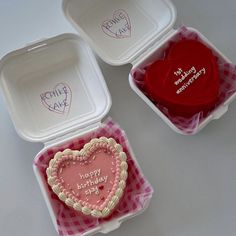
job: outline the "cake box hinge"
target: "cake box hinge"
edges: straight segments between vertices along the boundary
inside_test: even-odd
[[[77,137],[80,137],[84,135],[93,131],[94,131],[100,127],[102,123],[101,122],[97,122],[88,126],[74,130],[70,132],[53,139],[49,140],[48,141],[44,143],[44,147],[48,147],[57,145],[73,139]]]

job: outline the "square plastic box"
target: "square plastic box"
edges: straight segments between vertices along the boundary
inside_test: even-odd
[[[42,40],[12,52],[3,57],[0,62],[0,82],[5,101],[16,130],[19,135],[24,139],[33,142],[43,142],[44,148],[33,158],[36,163],[41,156],[46,156],[49,150],[53,150],[57,148],[76,143],[76,140],[80,140],[103,127],[102,120],[107,114],[111,106],[111,100],[109,92],[102,74],[93,53],[88,45],[77,34],[63,34],[48,39]],[[141,207],[134,211],[131,210],[119,216],[103,222],[96,227],[90,228],[82,233],[79,232],[75,235],[90,235],[98,232],[107,233],[119,227],[122,222],[137,215],[142,213],[148,206],[152,195],[152,190],[151,186],[148,191],[149,197],[144,198],[144,203]],[[34,165],[34,171],[46,203],[53,223],[56,229],[60,235],[69,235],[71,231],[60,232],[58,225],[57,211],[49,188],[44,175],[38,166]],[[138,164],[130,146],[128,146],[128,152],[132,157],[131,161],[137,169],[133,170],[140,173],[140,184],[147,182]]]
[[[41,166],[36,164],[40,161],[40,158],[53,158],[52,151],[65,147],[71,146],[76,147],[84,139],[90,140],[94,131],[102,129],[103,125],[101,121],[107,114],[111,106],[111,98],[103,77],[94,55],[91,50],[83,40],[76,35],[72,34],[63,34],[23,48],[8,54],[1,60],[0,69],[1,87],[12,119],[16,130],[20,136],[26,140],[33,142],[40,142],[44,143],[44,148],[38,153],[34,159],[35,165],[33,165],[34,171],[46,203],[55,228],[60,235],[71,235],[71,230],[62,229],[60,224],[58,224],[58,207],[56,207],[54,196],[49,188],[45,178],[46,170],[42,171]],[[90,235],[99,232],[107,233],[119,227],[122,222],[143,212],[149,204],[152,194],[152,188],[144,177],[131,148],[127,142],[127,156],[135,168],[129,167],[133,171],[139,173],[141,183],[147,183],[149,190],[142,188],[144,196],[148,193],[149,197],[144,197],[145,201],[143,205],[134,210],[130,209],[126,212],[106,221],[103,221],[93,227],[83,224],[84,231],[81,233],[74,224],[74,235]],[[83,222],[87,222],[86,217]]]
[[[159,116],[175,131],[182,134],[194,134],[198,132],[211,121],[220,118],[228,109],[229,104],[236,96],[235,92],[232,94],[211,112],[208,116],[201,120],[199,124],[190,132],[181,129],[156,106],[144,93],[136,84],[132,75],[132,71],[157,59],[160,53],[173,38],[178,34],[178,30],[173,29],[176,18],[176,11],[172,3],[167,0],[149,0],[145,1],[139,0],[125,0],[113,1],[105,0],[101,1],[63,0],[63,7],[64,13],[67,18],[78,31],[82,37],[105,62],[112,65],[121,65],[131,63],[132,67],[129,77],[130,86],[153,110]],[[231,63],[229,59],[224,55],[205,37],[198,31],[198,30],[190,28],[192,31],[199,35],[206,45],[213,50],[216,55],[224,60],[225,63]]]

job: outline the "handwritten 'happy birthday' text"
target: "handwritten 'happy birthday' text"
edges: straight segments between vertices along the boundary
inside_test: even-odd
[[[100,193],[98,186],[101,183],[106,183],[108,180],[108,176],[101,176],[101,169],[96,169],[96,170],[83,174],[79,174],[81,180],[87,180],[83,183],[79,184],[77,184],[77,188],[78,190],[82,190],[85,189],[85,196],[90,195],[93,193],[97,195]]]

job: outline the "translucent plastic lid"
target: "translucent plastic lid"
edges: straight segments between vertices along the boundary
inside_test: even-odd
[[[93,54],[88,46],[78,36],[71,34],[65,34],[49,39],[45,40],[8,54],[2,60],[0,66],[0,80],[10,114],[16,129],[20,136],[29,141],[39,141],[46,142],[71,132],[88,127],[100,122],[103,117],[107,114],[110,108],[111,104],[110,96],[103,77]]]
[[[166,0],[116,0],[63,0],[63,9],[66,17],[78,31],[83,39],[88,42],[95,52],[105,61],[110,64],[119,65],[130,63],[146,49],[156,41],[157,41],[170,30],[172,29],[176,18],[176,12],[173,4]]]

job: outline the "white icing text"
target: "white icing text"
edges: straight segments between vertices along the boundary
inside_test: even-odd
[[[87,180],[83,183],[77,184],[77,189],[80,190],[85,190],[85,194],[86,196],[89,195],[93,194],[93,193],[97,195],[100,193],[98,186],[99,184],[103,183],[107,183],[108,179],[108,176],[101,176],[101,169],[96,169],[96,170],[83,174],[79,174],[81,180]]]
[[[195,81],[202,75],[206,74],[206,70],[207,69],[203,68],[200,70],[198,72],[194,66],[189,69],[190,70],[184,71],[180,68],[179,67],[177,71],[174,72],[175,77],[176,76],[182,76],[173,83],[177,86],[181,84],[183,82],[190,76],[191,76],[176,92],[176,94],[180,94],[181,93],[185,90]]]
[[[101,169],[97,169],[88,173],[83,174],[79,174],[80,178],[82,179],[86,179],[95,177],[100,176],[101,172]]]

